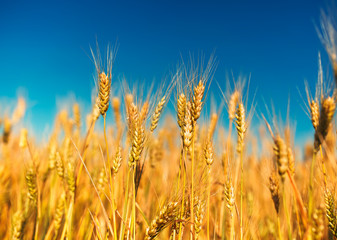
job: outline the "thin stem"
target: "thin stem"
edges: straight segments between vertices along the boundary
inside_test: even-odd
[[[108,172],[110,187],[110,196],[112,203],[112,215],[114,227],[114,239],[117,240],[117,236],[116,233],[117,233],[115,217],[115,207],[114,194],[112,189],[113,187],[111,171],[111,165],[109,157],[108,143],[106,133],[106,113],[104,116],[104,136],[106,147],[107,160],[108,166]]]
[[[277,226],[278,230],[279,240],[282,240],[283,238],[281,234],[281,230],[280,227],[281,229],[280,225],[280,221],[279,214],[277,214]]]
[[[37,214],[36,218],[36,222],[34,228],[34,232],[33,237],[34,235],[34,240],[37,240],[38,236],[39,226],[39,224],[41,216],[41,196],[41,190],[39,186],[39,178],[38,169],[33,156],[32,151],[30,147],[29,141],[27,139],[27,145],[28,151],[32,161],[34,170],[36,175],[36,179],[37,197],[36,214]]]
[[[192,142],[191,159],[191,207],[190,205],[191,213],[191,226],[192,238],[193,240],[195,235],[194,226],[194,140],[195,128],[193,125],[193,128],[192,133],[193,131],[192,138]]]
[[[316,153],[314,150],[313,157],[311,164],[310,176],[309,183],[309,188],[308,192],[309,196],[308,211],[309,224],[311,222],[311,218],[313,205],[313,192],[314,184],[313,180],[314,176],[314,170],[316,159]]]
[[[182,190],[183,188],[182,203],[181,212],[180,216],[180,220],[182,220],[184,214],[185,200],[185,194],[186,178],[186,174],[184,164],[184,159],[186,159],[187,153],[187,149],[184,154],[185,158],[182,159],[181,163],[181,167],[183,178],[183,185]],[[182,238],[182,221],[180,221],[179,226],[179,231],[178,240],[181,240]]]
[[[236,239],[235,238],[234,235],[235,237],[234,232],[234,207],[231,207],[230,212],[230,235],[229,239],[232,240]]]
[[[180,181],[182,173],[183,163],[182,164],[183,158],[182,160],[183,154],[183,147],[181,150],[179,161],[179,166],[178,177],[178,181],[177,188],[179,191],[180,187]]]
[[[81,155],[84,161],[85,158],[85,155],[86,151],[85,151],[87,148],[87,143],[91,132],[94,127],[95,123],[96,122],[92,120],[90,126],[88,130],[85,138],[84,141],[81,153]],[[76,180],[76,189],[79,184],[79,180],[82,172],[83,166],[83,164],[79,164],[79,170],[77,171]]]
[[[123,212],[123,216],[122,223],[120,229],[120,238],[118,239],[124,239],[125,230],[126,224],[126,218],[128,214],[127,213],[128,202],[129,194],[129,187],[131,167],[128,172],[127,179],[125,194],[124,203]]]
[[[210,239],[210,220],[209,222],[210,218],[210,189],[211,185],[210,174],[210,167],[208,164],[208,185],[207,202],[207,239]]]
[[[70,203],[68,212],[67,216],[66,216],[68,220],[67,223],[67,240],[69,239],[70,240],[72,239],[72,234],[73,232],[72,227],[73,217],[74,201],[74,195],[75,194],[71,193],[71,200],[70,198],[71,203]]]
[[[320,146],[321,159],[322,163],[322,169],[324,177],[324,186],[326,190],[327,184],[327,176],[326,169],[323,157],[322,146]]]
[[[287,207],[286,200],[284,183],[283,181],[282,188],[282,192],[283,202],[284,212],[285,212],[288,225],[288,238],[291,239],[292,239],[291,226],[290,219]]]
[[[308,224],[307,221],[307,213],[303,203],[303,201],[294,181],[293,178],[290,173],[288,169],[287,172],[287,174],[288,176],[295,195],[296,200],[299,207],[299,209],[302,219],[303,227],[306,228]]]
[[[135,190],[136,192],[135,185],[135,175],[136,169],[137,168],[133,167],[133,204],[132,208],[133,218],[133,238],[134,240],[136,239],[135,235],[136,229],[136,197]]]
[[[114,239],[117,240],[117,230],[116,221],[115,212],[117,207],[115,201],[114,196],[115,188],[114,184],[115,186],[115,182],[114,180],[112,187],[112,197],[113,195],[112,202],[113,217],[113,221],[114,235]]]
[[[240,239],[242,240],[243,238],[243,150],[241,150],[240,156],[241,172],[241,183],[240,200]]]
[[[294,204],[295,209],[296,217],[298,223],[300,222],[299,209],[298,211],[297,204]],[[298,229],[299,237],[302,238],[302,234],[301,225],[299,224],[298,227]],[[296,203],[296,196],[293,197],[293,202]]]
[[[228,171],[229,165],[229,145],[232,129],[232,121],[230,118],[229,125],[229,130],[226,144],[227,160],[226,158],[223,164],[224,164],[224,174],[226,178],[226,171]],[[222,225],[221,223],[222,229],[222,240],[226,239],[225,238],[226,228],[226,209],[225,211],[226,205],[226,200],[227,199],[223,198],[223,201],[222,205],[224,209],[224,214],[222,218],[219,219],[222,219]],[[227,170],[226,169],[226,160],[227,162]],[[233,234],[233,238],[234,240],[234,236]]]

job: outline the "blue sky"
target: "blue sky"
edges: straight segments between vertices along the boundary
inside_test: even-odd
[[[93,75],[94,67],[89,57],[90,53],[89,46],[95,46],[96,36],[102,49],[108,43],[114,43],[118,40],[119,47],[114,68],[115,77],[125,75],[129,82],[160,80],[172,71],[181,58],[188,59],[189,53],[209,55],[214,52],[218,63],[211,91],[217,94],[218,90],[215,80],[225,89],[226,74],[251,75],[250,94],[257,92],[256,101],[258,115],[265,110],[263,99],[269,104],[273,101],[277,113],[280,112],[285,117],[289,95],[291,103],[290,111],[292,120],[297,122],[297,138],[304,138],[312,128],[309,120],[302,109],[303,103],[297,88],[304,94],[304,79],[313,89],[317,76],[318,63],[317,56],[321,51],[324,73],[330,69],[328,58],[316,33],[315,24],[319,25],[320,11],[333,5],[329,2],[304,0],[296,1],[252,1],[246,0],[228,1],[42,1],[4,1],[0,2],[0,97],[13,100],[19,91],[29,98],[28,121],[40,129],[47,124],[51,125],[61,99],[66,98],[72,93],[85,105],[90,103],[91,92],[94,87]],[[0,110],[7,108],[1,105]]]

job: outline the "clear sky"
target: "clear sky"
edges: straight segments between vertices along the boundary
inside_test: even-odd
[[[129,82],[159,80],[173,70],[181,58],[188,58],[189,53],[197,54],[201,52],[208,56],[214,51],[218,64],[211,90],[217,91],[216,81],[225,89],[226,74],[251,76],[250,90],[257,93],[257,114],[265,110],[263,99],[269,104],[272,100],[276,110],[285,117],[289,95],[291,103],[290,111],[292,120],[297,122],[297,136],[302,139],[312,127],[309,120],[302,109],[303,102],[299,95],[297,88],[304,94],[304,79],[313,89],[317,76],[318,63],[317,56],[321,51],[324,73],[329,69],[328,58],[317,35],[314,25],[319,25],[320,13],[322,9],[326,10],[332,4],[328,2],[309,0],[256,1],[246,0],[216,1],[157,1],[40,1],[1,0],[0,5],[0,96],[11,99],[18,95],[18,88],[29,99],[28,120],[41,129],[46,123],[50,125],[57,110],[57,102],[72,93],[83,103],[90,103],[91,90],[94,86],[93,76],[94,67],[89,57],[89,46],[95,46],[96,36],[102,49],[108,43],[120,43],[113,72],[116,77],[125,75]],[[0,110],[7,108],[0,105]]]

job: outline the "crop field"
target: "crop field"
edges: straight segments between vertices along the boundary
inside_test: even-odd
[[[329,57],[333,74],[331,80],[326,77],[319,60],[317,85],[300,88],[304,108],[308,116],[307,121],[312,123],[312,137],[302,149],[296,151],[295,132],[288,116],[277,116],[271,106],[263,105],[259,109],[268,109],[263,113],[259,112],[253,97],[248,97],[249,81],[242,77],[233,80],[226,89],[219,86],[222,93],[222,101],[213,105],[210,85],[213,79],[216,63],[214,59],[187,62],[179,66],[166,83],[141,94],[141,90],[116,81],[112,73],[114,61],[118,61],[118,54],[108,49],[101,55],[99,49],[91,51],[95,69],[96,91],[90,114],[85,116],[79,103],[73,104],[72,111],[62,110],[55,116],[53,127],[47,142],[39,141],[22,123],[26,108],[25,98],[18,99],[16,108],[0,117],[1,130],[0,155],[0,239],[114,239],[229,239],[335,239],[337,235],[336,188],[337,178],[335,113],[337,96],[336,84],[337,80],[336,31],[330,21],[326,19],[321,24],[319,35]],[[257,131],[251,129],[253,116],[257,116],[261,123]],[[124,89],[121,94],[114,96],[112,88]],[[166,111],[169,103],[173,103],[174,111]],[[206,111],[205,106],[215,105]],[[287,119],[282,123],[276,119]]]

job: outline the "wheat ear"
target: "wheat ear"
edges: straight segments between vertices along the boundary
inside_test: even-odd
[[[178,124],[181,129],[184,127],[185,120],[186,106],[186,96],[183,94],[185,93],[181,93],[178,98],[177,101],[177,120]]]
[[[312,124],[315,130],[316,130],[319,123],[319,105],[317,101],[313,100],[312,100],[309,107],[310,107],[310,115]]]
[[[288,149],[283,139],[282,139],[279,135],[275,137],[274,142],[274,147],[273,147],[276,160],[278,168],[278,173],[282,180],[283,182],[285,179],[286,173],[288,169]]]
[[[327,189],[325,192],[325,205],[326,215],[328,219],[328,225],[329,229],[334,236],[335,237],[337,237],[337,228],[336,215],[335,200],[332,193]]]
[[[202,100],[203,100],[204,93],[205,89],[204,83],[201,81],[199,81],[198,85],[194,88],[194,92],[192,104],[192,116],[194,120],[194,121],[198,121],[197,120],[200,116],[201,111],[203,104]]]
[[[111,88],[111,75],[107,76],[104,72],[100,72],[102,73],[99,73],[99,104],[98,104],[101,115],[104,116],[106,113],[108,109],[109,105],[110,94]]]
[[[333,99],[334,98],[329,97],[324,99],[323,100],[321,104],[321,108],[319,116],[319,123],[315,132],[314,150],[317,152],[322,142],[325,138],[327,134],[333,117],[335,112],[335,103]]]
[[[230,218],[229,223],[230,221],[229,232],[229,238],[230,240],[234,240],[234,213],[235,197],[234,188],[231,180],[228,178],[225,184],[225,195],[226,205],[230,213]]]
[[[165,206],[161,209],[159,215],[155,217],[155,218],[151,223],[149,227],[147,228],[145,238],[146,240],[150,240],[156,238],[161,231],[174,221],[179,214],[178,202],[170,202]]]
[[[313,239],[316,240],[322,239],[322,238],[324,234],[324,206],[322,205],[321,204],[318,208],[317,207],[313,213],[313,224],[312,229]]]
[[[166,101],[166,97],[164,95],[158,103],[152,116],[151,120],[151,124],[150,131],[153,132],[156,128],[158,126],[158,122],[164,106]]]

